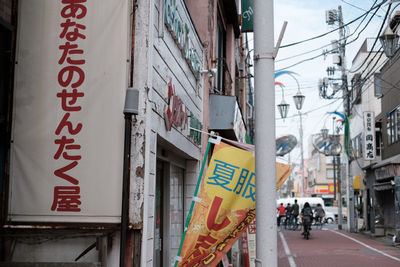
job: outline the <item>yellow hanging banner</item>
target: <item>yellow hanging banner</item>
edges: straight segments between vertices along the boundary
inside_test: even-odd
[[[200,190],[190,223],[186,233],[180,256],[181,260],[177,266],[216,266],[223,256],[240,236],[249,224],[255,217],[255,160],[253,152],[240,149],[221,142],[220,144],[215,146],[213,154],[205,177],[202,183]]]
[[[189,214],[190,220],[182,246],[178,266],[216,266],[253,220],[255,217],[255,158],[253,152],[241,149],[222,142],[215,146],[209,165],[207,172],[202,182],[198,196],[194,198],[196,202],[193,212]],[[280,163],[276,163],[276,177],[277,189],[279,189],[291,174],[290,165]]]

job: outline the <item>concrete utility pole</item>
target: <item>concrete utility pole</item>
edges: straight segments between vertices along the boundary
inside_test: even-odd
[[[254,0],[254,60],[255,108],[255,123],[256,191],[257,198],[256,205],[257,218],[256,223],[257,232],[256,239],[256,266],[261,267],[277,267],[277,244],[276,209],[276,171],[275,166],[276,162],[275,153],[275,109],[274,64],[274,42],[273,9],[273,0]]]
[[[340,64],[342,75],[342,79],[343,97],[345,97],[346,104],[347,103],[348,98],[347,79],[346,64],[345,57],[345,37],[343,28],[343,22],[342,9],[340,5],[338,7],[339,30],[339,46],[340,58],[341,64]],[[340,231],[342,228],[342,206],[341,183],[341,176],[339,171],[338,174],[338,228]],[[347,105],[346,105],[345,110],[346,115],[348,114],[347,112],[348,108]],[[340,164],[338,164],[338,168],[336,169],[340,170]],[[349,182],[348,180],[347,183]],[[349,202],[348,205],[349,207]]]
[[[339,48],[341,61],[341,65],[343,96],[345,103],[345,112],[347,118],[350,114],[350,100],[348,88],[347,75],[345,55],[345,37],[343,27],[343,21],[342,8],[339,4],[338,8],[339,26],[340,44]],[[350,232],[354,232],[354,204],[353,197],[354,193],[353,188],[353,180],[350,174],[349,162],[349,158],[347,156],[347,162],[346,189],[346,199],[348,211],[347,225]],[[338,189],[340,204],[338,208],[338,219],[339,221],[338,226],[340,230],[342,226],[342,216],[341,193],[341,180],[338,181],[339,186]]]

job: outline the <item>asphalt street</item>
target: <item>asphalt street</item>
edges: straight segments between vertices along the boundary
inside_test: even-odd
[[[400,248],[370,239],[359,234],[348,233],[347,231],[337,230],[333,226],[328,226],[321,230],[312,229],[310,239],[306,240],[302,237],[300,231],[279,230],[278,235],[278,266],[281,267],[340,267],[376,266],[383,267],[400,267]]]

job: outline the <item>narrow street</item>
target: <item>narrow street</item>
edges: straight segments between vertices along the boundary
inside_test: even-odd
[[[322,266],[329,267],[338,267],[379,266],[383,267],[400,266],[400,249],[382,244],[357,234],[352,234],[345,231],[332,230],[327,228],[322,230],[317,230],[313,229],[309,240],[306,240],[301,236],[300,231],[282,231],[278,232],[278,266],[281,267],[318,267]]]

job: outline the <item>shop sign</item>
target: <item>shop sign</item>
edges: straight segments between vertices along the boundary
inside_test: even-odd
[[[376,156],[375,141],[375,119],[374,112],[368,111],[367,111],[363,113],[363,144],[364,151],[363,149],[363,156],[364,160],[374,160]]]
[[[242,24],[241,31],[244,32],[253,32],[253,18],[254,12],[252,6],[253,8],[253,0],[242,0]]]
[[[329,194],[334,194],[335,187],[333,183],[329,184]],[[338,184],[336,184],[336,192],[338,192]]]
[[[172,127],[173,126],[182,131],[188,132],[188,136],[193,142],[197,144],[201,144],[201,132],[195,130],[195,129],[200,130],[202,129],[202,125],[200,121],[195,116],[187,107],[183,102],[181,98],[176,94],[172,81],[171,77],[168,84],[168,95],[167,104],[165,109],[164,116],[165,124],[167,131],[171,131]],[[189,118],[190,120],[190,131],[188,130],[189,126]]]
[[[127,11],[128,5],[127,1],[70,0],[57,1],[37,0],[34,5],[31,1],[19,1],[19,15],[17,44],[19,49],[15,52],[19,62],[15,67],[15,77],[12,142],[10,148],[10,177],[8,219],[13,222],[40,223],[120,223],[123,166],[120,157],[123,153],[124,120],[121,112],[124,102],[126,86],[125,77],[126,71],[128,18]],[[55,30],[51,31],[42,25],[49,25]]]
[[[329,190],[328,185],[316,185],[315,188],[315,193],[318,194],[325,194],[329,193]]]
[[[246,128],[244,124],[242,116],[241,111],[237,102],[236,100],[235,102],[235,112],[234,119],[233,124],[234,122],[233,129],[234,131],[238,141],[244,143],[246,142]]]
[[[181,18],[178,13],[176,4],[177,0],[166,0],[165,5],[165,15],[167,27],[170,32],[174,38],[175,41],[182,52],[185,58],[189,63],[190,68],[192,69],[195,75],[198,80],[200,77],[201,66],[199,57],[196,53],[196,50],[192,47],[190,29],[187,23],[183,22]]]

